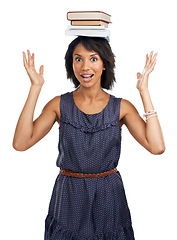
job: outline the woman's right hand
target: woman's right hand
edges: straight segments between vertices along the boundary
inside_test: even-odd
[[[35,68],[34,59],[34,52],[31,56],[31,54],[29,50],[27,50],[28,60],[27,59],[25,52],[23,52],[23,60],[24,66],[26,70],[31,81],[31,84],[39,87],[43,87],[42,86],[44,83],[43,73],[44,71],[44,67],[42,64],[39,69],[39,73],[38,74]]]

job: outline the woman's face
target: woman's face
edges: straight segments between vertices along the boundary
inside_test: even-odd
[[[103,67],[103,62],[98,53],[94,51],[87,51],[81,43],[77,45],[73,53],[73,70],[76,77],[82,86],[86,87],[90,87],[96,84],[99,84],[101,87],[101,77],[103,70],[105,70],[104,65]]]

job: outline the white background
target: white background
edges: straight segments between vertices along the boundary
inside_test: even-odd
[[[42,141],[26,152],[17,152],[12,147],[13,136],[16,124],[30,88],[30,82],[23,66],[22,57],[22,51],[30,50],[35,53],[37,70],[44,63],[44,72],[45,82],[36,107],[35,118],[40,114],[43,107],[53,97],[74,89],[72,84],[66,77],[64,62],[64,56],[69,43],[74,37],[65,37],[65,29],[69,23],[66,19],[66,12],[73,10],[99,10],[104,11],[112,15],[111,36],[111,45],[116,58],[116,76],[117,82],[114,88],[110,93],[118,97],[122,97],[129,100],[134,104],[142,116],[144,111],[140,97],[136,87],[136,73],[143,70],[145,59],[145,55],[152,50],[158,53],[158,60],[154,72],[150,75],[149,86],[154,106],[158,113],[166,144],[166,153],[156,156],[150,154],[134,140],[125,127],[123,127],[122,152],[118,167],[123,179],[126,193],[132,217],[136,240],[177,240],[176,223],[177,208],[176,204],[177,200],[176,187],[177,178],[176,173],[176,129],[176,69],[177,41],[176,26],[177,18],[175,1],[137,0],[114,1],[90,0],[85,2],[80,0],[75,1],[39,0],[8,0],[0,3],[0,93],[0,155],[0,188],[1,194],[0,201],[0,217],[1,239],[6,240],[13,239],[24,240],[42,240],[44,232],[44,223],[54,183],[59,170],[56,166],[58,135],[58,127],[56,123],[52,130]]]

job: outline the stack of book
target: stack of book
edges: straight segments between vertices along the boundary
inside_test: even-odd
[[[101,11],[73,11],[67,13],[67,18],[71,23],[65,33],[69,36],[82,36],[97,37],[101,37],[106,38],[109,42],[110,36],[110,32],[108,28],[108,24],[111,23],[111,15]]]

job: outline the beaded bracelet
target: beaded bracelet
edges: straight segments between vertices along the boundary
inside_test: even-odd
[[[153,114],[147,117],[146,120],[146,121],[151,118],[154,117],[158,117],[157,113],[156,113],[154,114]]]
[[[154,110],[150,110],[143,115],[145,117],[153,114],[157,114],[158,113]]]

